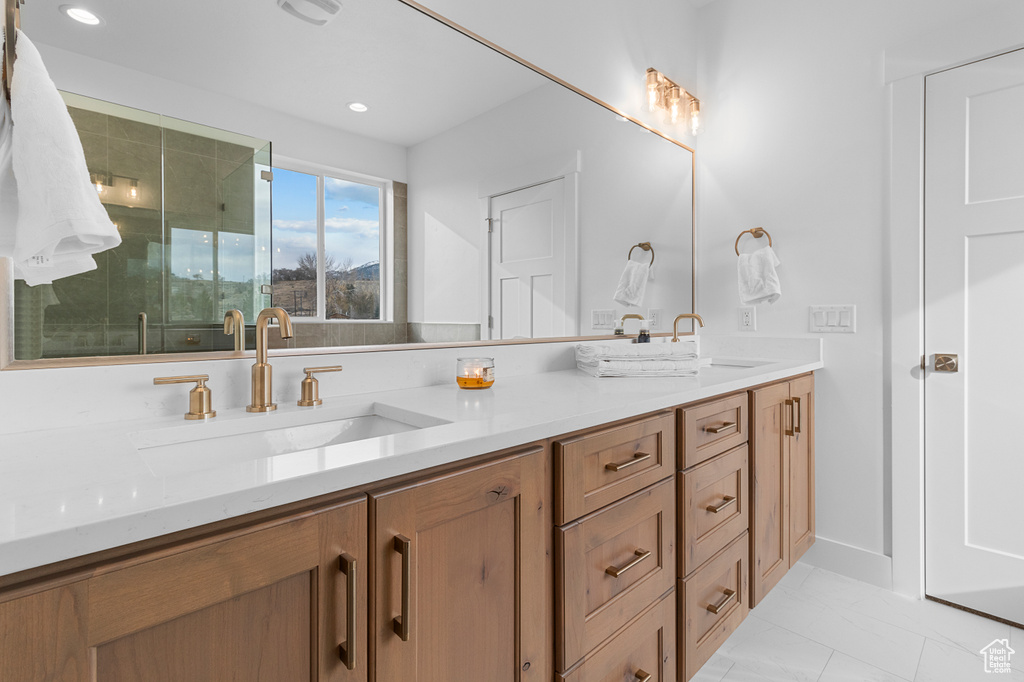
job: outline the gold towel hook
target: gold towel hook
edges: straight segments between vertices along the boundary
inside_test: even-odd
[[[17,30],[20,29],[20,5],[24,4],[25,0],[5,0],[5,30],[3,69],[2,79],[5,98],[10,102],[11,96],[11,81],[16,55]]]
[[[629,260],[634,249],[639,247],[644,251],[650,251],[652,256],[651,261],[649,265],[653,266],[654,261],[655,257],[655,253],[653,248],[650,242],[641,242],[631,247],[626,259]]]
[[[770,234],[762,227],[757,227],[752,229],[746,230],[740,233],[736,239],[734,247],[737,256],[741,255],[738,249],[738,245],[743,235],[749,233],[755,238],[761,238],[763,235],[768,237],[769,246],[772,246],[772,239]]]

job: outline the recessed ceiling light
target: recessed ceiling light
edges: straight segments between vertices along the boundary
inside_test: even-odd
[[[368,110],[368,106],[360,102],[351,102],[347,104],[349,109],[355,112],[362,113]]]
[[[88,25],[93,26],[99,25],[103,23],[102,18],[87,9],[71,5],[61,5],[59,10],[75,21]]]

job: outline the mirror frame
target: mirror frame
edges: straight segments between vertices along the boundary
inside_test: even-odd
[[[14,360],[14,283],[12,263],[9,258],[0,258],[0,338],[0,371],[70,367],[85,367],[203,361],[254,357],[255,350],[193,353],[165,353],[129,356],[102,356],[29,360]],[[482,45],[532,70],[538,74],[691,153],[691,291],[690,312],[695,312],[696,300],[696,153],[693,148],[567,82],[413,0],[397,0],[403,4],[447,26]],[[344,346],[285,349],[273,349],[269,351],[272,356],[292,356],[417,350],[447,348],[535,344],[607,339],[609,334],[604,335],[434,343],[416,343],[356,346]],[[672,336],[668,333],[660,333],[653,336]]]

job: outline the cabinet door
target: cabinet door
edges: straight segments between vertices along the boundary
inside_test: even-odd
[[[789,535],[790,539],[789,562],[790,567],[808,550],[815,540],[815,480],[814,457],[814,384],[813,375],[796,379],[790,382],[790,392],[792,405],[793,435],[789,440],[790,483],[789,500]]]
[[[175,553],[168,549],[149,560],[88,579],[88,626],[85,640],[95,663],[96,682],[187,680],[197,682],[237,679],[281,682],[315,680],[366,680],[365,635],[355,648],[357,669],[351,672],[339,658],[338,640],[347,636],[341,613],[348,608],[345,576],[339,571],[339,554],[364,557],[366,503],[365,499],[285,522],[260,526],[221,540]],[[365,614],[365,594],[355,599],[362,602]]]
[[[374,679],[378,682],[449,682],[453,680],[484,680],[491,682],[542,680],[552,679],[553,605],[551,482],[547,452],[539,447],[495,461],[371,496],[375,565],[374,618],[371,627],[375,641]]]
[[[751,606],[755,606],[788,570],[790,541],[789,504],[790,475],[788,451],[790,436],[789,382],[782,382],[751,392],[752,426],[751,432],[752,470],[751,492],[752,508],[750,544],[752,578],[750,587]]]

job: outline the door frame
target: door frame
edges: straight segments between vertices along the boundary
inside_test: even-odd
[[[481,340],[492,340],[493,328],[488,325],[491,313],[491,282],[492,234],[489,229],[490,205],[492,197],[564,178],[565,252],[566,286],[572,285],[572,295],[567,297],[566,315],[575,321],[575,328],[566,336],[579,336],[581,324],[579,317],[580,282],[579,277],[579,232],[578,185],[581,166],[581,155],[579,149],[574,151],[543,158],[522,166],[502,169],[482,177],[478,185],[478,196],[481,231],[481,251],[480,283],[481,299],[480,316]]]
[[[884,276],[888,291],[884,314],[887,327],[884,348],[884,390],[890,407],[885,417],[887,457],[891,463],[890,504],[893,591],[920,599],[925,596],[924,415],[924,365],[927,351],[924,342],[924,170],[925,76],[1019,49],[1024,45],[1007,27],[1019,26],[1024,17],[1024,8],[1012,8],[972,20],[885,51],[885,82],[889,90],[890,145],[888,228],[882,247],[887,253]]]

